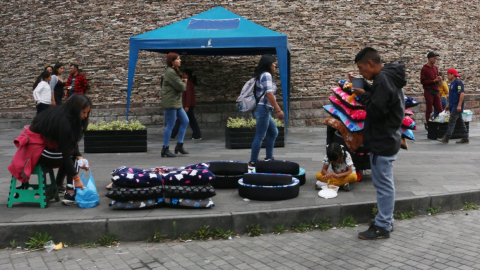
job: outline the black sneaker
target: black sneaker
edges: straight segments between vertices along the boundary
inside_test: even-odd
[[[61,194],[59,195],[65,194],[66,190],[66,189],[63,185],[61,186],[57,186],[58,193]]]
[[[271,160],[275,160],[275,159],[272,155],[272,157],[273,158],[269,159],[265,157],[264,160],[266,161]]]
[[[250,170],[254,170],[255,168],[255,163],[253,162],[248,162],[248,169]]]
[[[64,195],[64,199],[62,200],[62,204],[65,205],[74,205],[76,204],[75,197],[75,193],[67,193]]]
[[[353,188],[353,184],[347,183],[343,185],[342,188],[343,190],[347,191],[347,192],[352,190]]]
[[[369,226],[370,226],[374,225],[375,219],[370,219],[368,223],[366,224]],[[394,227],[393,224],[390,232],[394,232]]]
[[[390,232],[380,227],[374,226],[376,225],[371,225],[368,230],[365,231],[358,234],[359,239],[368,240],[385,239],[390,237]]]

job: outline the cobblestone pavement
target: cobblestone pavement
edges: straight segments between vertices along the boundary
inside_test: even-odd
[[[398,221],[390,239],[384,240],[368,241],[357,239],[357,233],[366,229],[366,225],[362,224],[354,228],[333,229],[326,231],[313,231],[305,233],[287,233],[280,235],[269,234],[254,238],[245,236],[231,240],[199,241],[180,243],[171,242],[151,244],[146,242],[140,243],[124,243],[112,248],[103,247],[91,248],[71,247],[49,253],[41,251],[20,254],[17,250],[0,250],[0,269],[125,269],[297,269],[457,269],[480,269],[480,259],[479,255],[480,241],[480,211],[457,211],[434,216],[422,216],[407,220]]]

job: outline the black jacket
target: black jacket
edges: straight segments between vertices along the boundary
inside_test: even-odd
[[[364,145],[369,148],[371,153],[382,156],[391,156],[397,154],[400,148],[401,138],[400,128],[404,117],[405,104],[403,88],[406,84],[404,63],[393,62],[385,65],[375,77],[372,85],[366,84],[365,88],[366,92],[360,97],[360,102],[366,105],[366,109],[367,115],[365,120],[364,135]]]

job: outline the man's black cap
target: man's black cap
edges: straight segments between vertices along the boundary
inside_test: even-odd
[[[428,58],[439,56],[437,53],[433,52],[429,52],[427,55],[427,59]]]

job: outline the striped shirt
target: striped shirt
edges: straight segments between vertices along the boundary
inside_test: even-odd
[[[269,72],[265,72],[260,75],[260,79],[256,81],[257,86],[256,97],[260,97],[264,93],[266,94],[259,100],[258,105],[266,105],[273,108],[268,99],[266,96],[267,93],[271,93],[275,96],[277,88],[276,84],[273,80],[272,76]]]

